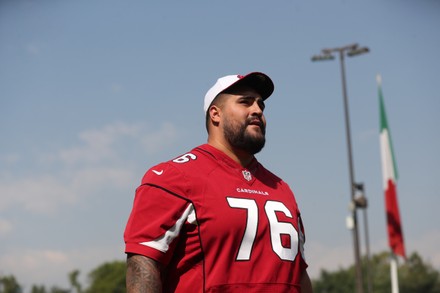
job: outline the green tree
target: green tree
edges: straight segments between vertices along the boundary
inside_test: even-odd
[[[313,281],[313,286],[314,292],[337,293],[351,292],[350,293],[354,292],[355,284],[355,274],[353,268],[345,269],[341,268],[334,272],[330,272],[326,270],[322,270],[319,280]]]
[[[406,262],[400,264],[398,268],[399,282],[400,293],[440,293],[440,278],[439,273],[429,264],[424,263],[421,258],[417,253],[413,253]],[[314,293],[351,293],[355,291],[355,267],[351,265],[348,269],[341,268],[335,272],[330,272],[322,270],[319,278],[313,281]],[[391,289],[389,254],[388,252],[383,252],[372,256],[369,262],[369,270],[372,282],[373,292],[378,293],[389,293]],[[364,275],[364,288],[367,289],[365,273],[367,268],[367,262],[365,258],[362,260]]]
[[[369,271],[371,275],[372,285],[373,292],[387,292],[387,293],[391,291],[391,286],[390,271],[389,258],[390,256],[388,252],[382,252],[372,256],[370,260],[370,266]],[[362,259],[363,267],[363,271],[366,272],[366,258]],[[366,284],[368,282],[364,277],[364,283]],[[365,284],[364,288],[368,288]]]
[[[72,289],[73,287],[76,291],[76,293],[82,293],[82,287],[78,280],[78,276],[79,276],[80,272],[79,270],[75,270],[70,273],[69,274],[69,279]]]
[[[61,288],[56,286],[53,286],[50,291],[50,293],[70,293],[70,290]]]
[[[85,293],[126,293],[125,282],[125,276],[126,266],[125,261],[114,261],[112,262],[108,262],[101,265],[89,273],[90,286],[85,290]]]
[[[21,287],[18,283],[13,275],[9,275],[11,276],[6,276],[0,277],[0,293],[21,293],[22,291]]]
[[[47,293],[46,289],[44,285],[33,285],[31,289],[31,293]]]
[[[71,293],[71,290],[58,287],[59,286],[52,286],[48,291],[44,285],[34,285],[36,284],[32,285],[30,293]],[[69,275],[70,277],[70,274]]]
[[[399,268],[400,291],[403,293],[430,292],[440,293],[440,283],[439,272],[434,269],[431,265],[424,264],[421,258],[417,253],[413,253],[408,259],[405,265]]]

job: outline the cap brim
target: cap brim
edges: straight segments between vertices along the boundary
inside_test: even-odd
[[[221,92],[226,92],[232,89],[237,86],[247,85],[257,91],[261,96],[264,100],[271,96],[274,90],[274,84],[270,78],[270,77],[263,73],[259,72],[253,72],[244,76],[228,87]]]

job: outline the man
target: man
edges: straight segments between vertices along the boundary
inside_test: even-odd
[[[268,76],[258,71],[244,76],[232,75],[220,78],[205,96],[204,105],[208,135],[208,142],[175,159],[158,165],[148,170],[136,192],[133,208],[124,233],[127,256],[127,292],[241,292],[312,292],[311,283],[306,271],[307,265],[303,255],[304,233],[299,210],[293,194],[288,185],[263,167],[254,156],[264,147],[266,122],[264,114],[265,100],[273,93],[274,85]]]

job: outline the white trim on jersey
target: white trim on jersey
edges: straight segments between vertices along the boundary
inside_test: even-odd
[[[302,257],[305,262],[306,260],[304,251],[305,237],[305,236],[303,232],[302,222],[301,217],[298,217],[298,221],[299,243],[300,252]]]
[[[184,222],[188,220],[189,222],[194,223],[196,219],[193,204],[189,204],[188,206],[177,221],[173,227],[160,237],[154,240],[145,242],[141,242],[140,244],[146,246],[156,249],[164,253],[168,251],[170,243],[180,234],[181,228]]]

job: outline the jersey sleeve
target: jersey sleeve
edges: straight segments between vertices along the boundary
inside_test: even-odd
[[[133,207],[124,232],[125,248],[125,253],[132,253],[144,255],[166,265],[169,261],[172,255],[181,230],[182,226],[194,212],[192,204],[174,192],[179,190],[178,183],[173,184],[175,187],[173,191],[169,190],[169,182],[179,176],[164,166],[157,168],[153,168],[148,171],[142,180],[142,184],[136,191]]]
[[[167,163],[162,163],[154,167],[147,171],[142,179],[142,185],[147,184],[160,187],[176,195],[181,197],[186,198],[190,192],[191,188],[189,183],[190,181],[185,174],[181,169],[177,168],[176,164],[165,162]]]

